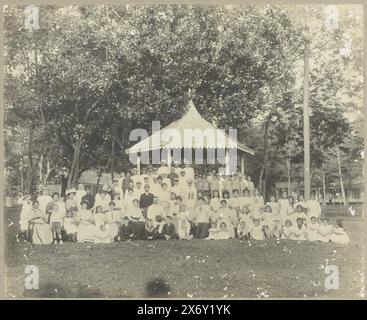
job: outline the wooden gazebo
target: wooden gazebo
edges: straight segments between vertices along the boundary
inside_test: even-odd
[[[218,128],[213,124],[204,119],[200,114],[191,100],[189,100],[186,107],[187,111],[181,118],[171,123],[162,129],[143,139],[131,147],[126,151],[136,163],[139,173],[141,161],[147,165],[147,161],[157,163],[157,154],[159,160],[164,159],[170,167],[173,160],[182,163],[183,158],[187,161],[192,161],[193,157],[193,150],[195,150],[195,164],[200,164],[201,159],[198,159],[197,154],[202,154],[204,163],[211,164],[219,163],[219,158],[224,158],[221,163],[226,166],[226,174],[229,174],[230,160],[235,156],[237,168],[239,158],[242,175],[244,172],[244,155],[247,153],[253,155],[254,151],[249,148],[245,145],[237,140],[237,132],[230,130],[228,135],[224,130]],[[144,161],[141,160],[144,156]]]

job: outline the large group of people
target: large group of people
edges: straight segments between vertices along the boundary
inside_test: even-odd
[[[152,166],[144,167],[140,175],[135,168],[131,172],[123,173],[111,186],[105,185],[94,196],[90,189],[80,184],[75,188],[67,190],[64,199],[57,192],[50,195],[46,187],[37,198],[27,195],[20,197],[19,202],[22,206],[20,217],[20,232],[17,236],[17,240],[39,244],[63,243],[64,241],[102,243],[140,239],[151,240],[191,239],[195,238],[211,240],[236,238],[243,240],[287,239],[302,241],[314,241],[348,243],[349,239],[340,219],[335,225],[330,224],[328,219],[322,215],[320,204],[314,196],[306,202],[302,195],[295,199],[284,192],[279,200],[272,196],[266,203],[250,177],[236,172],[230,175],[219,174],[214,170],[206,175],[195,173],[190,165],[181,166],[176,163],[170,167],[163,163],[156,169]]]

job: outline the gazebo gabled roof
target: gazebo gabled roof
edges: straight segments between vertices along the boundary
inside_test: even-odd
[[[134,153],[160,149],[191,148],[235,148],[253,155],[254,151],[249,148],[232,137],[226,134],[224,130],[218,128],[213,124],[204,119],[200,114],[191,100],[188,101],[186,113],[179,119],[171,123],[159,131],[135,144],[125,152],[130,153]],[[215,140],[197,138],[194,143],[183,141],[186,132],[191,130],[195,130],[197,132],[214,132]],[[174,139],[166,139],[172,132],[178,134]]]

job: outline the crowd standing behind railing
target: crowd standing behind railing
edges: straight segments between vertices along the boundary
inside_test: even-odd
[[[158,169],[151,167],[144,168],[142,174],[138,174],[136,169],[121,175],[120,179],[111,186],[105,185],[94,197],[89,189],[79,184],[77,189],[73,188],[66,191],[66,200],[61,199],[58,193],[54,193],[50,196],[48,190],[44,189],[36,199],[29,195],[22,196],[17,202],[22,206],[20,217],[20,232],[17,236],[17,240],[37,244],[62,244],[66,241],[75,242],[110,243],[117,241],[146,240],[169,240],[176,239],[189,240],[193,238],[206,239],[227,239],[236,238],[243,240],[287,239],[302,241],[314,241],[346,243],[350,241],[340,219],[335,225],[329,224],[329,219],[322,215],[320,204],[313,196],[306,202],[301,194],[296,200],[285,192],[279,200],[271,196],[270,201],[266,203],[249,176],[236,173],[227,176],[218,174],[213,170],[209,175],[196,174],[191,166],[180,167],[177,163],[170,168],[163,163]]]

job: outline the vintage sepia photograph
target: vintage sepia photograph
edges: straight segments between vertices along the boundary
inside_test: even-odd
[[[3,105],[4,191],[3,198],[5,299],[107,298],[136,299],[365,299],[364,239],[366,232],[364,206],[364,47],[363,6],[355,4],[278,4],[130,4],[96,5],[3,5]],[[155,312],[142,306],[141,314]]]

